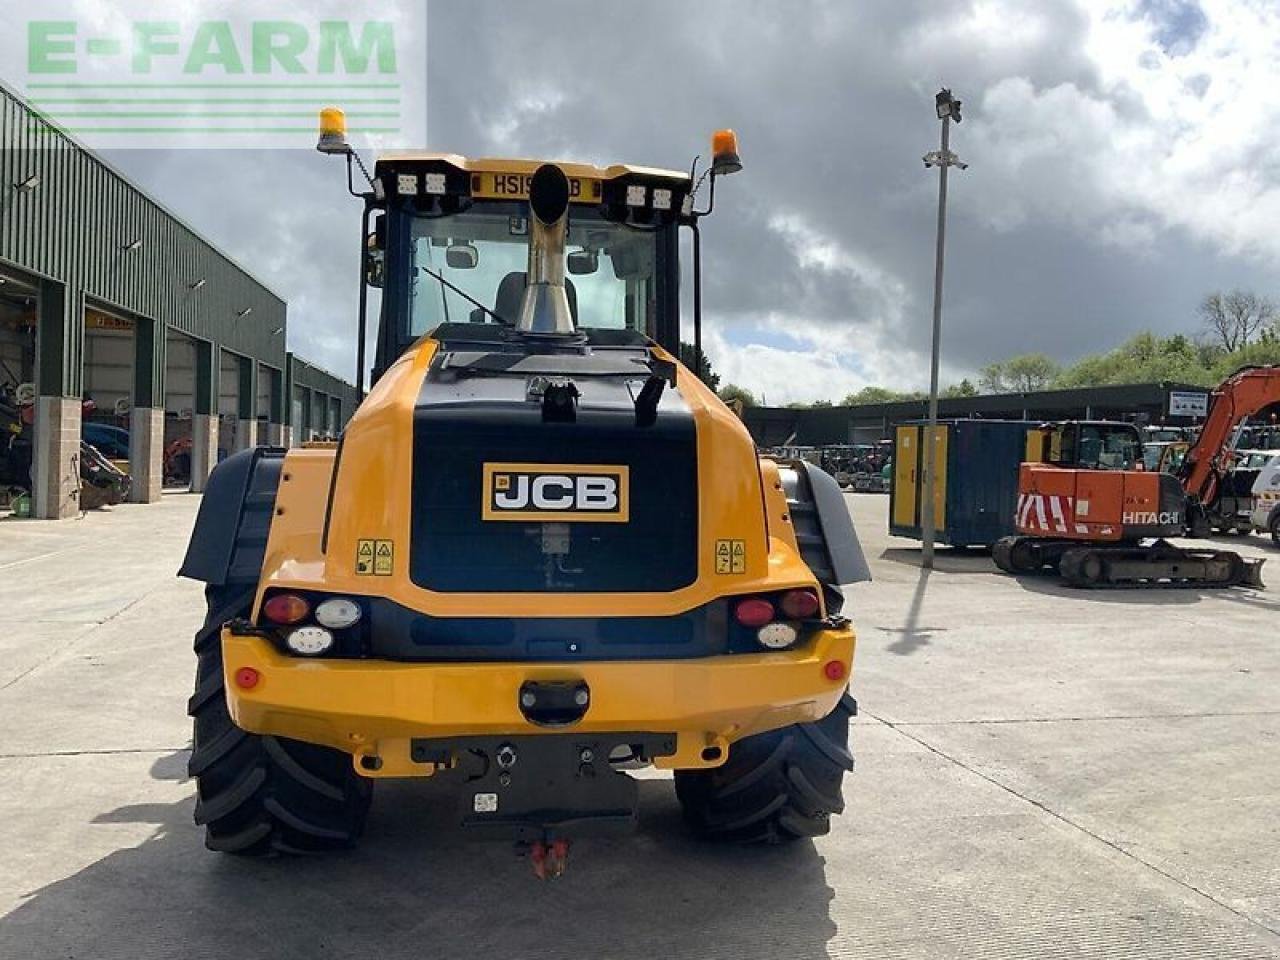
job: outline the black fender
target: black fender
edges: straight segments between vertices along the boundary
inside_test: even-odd
[[[233,454],[217,465],[209,476],[187,551],[178,575],[216,586],[235,584],[257,584],[260,575],[286,450],[275,447],[257,447]]]
[[[871,580],[871,574],[842,492],[833,476],[804,460],[795,460],[778,465],[796,538],[803,558],[820,582],[833,587]]]

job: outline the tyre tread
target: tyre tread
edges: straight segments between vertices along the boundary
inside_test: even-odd
[[[745,738],[731,746],[728,759],[718,768],[676,771],[676,790],[687,821],[695,832],[707,838],[745,843],[779,843],[827,834],[831,817],[844,811],[842,788],[844,777],[853,767],[853,757],[847,747],[849,720],[856,710],[855,702],[846,693],[827,717],[814,723],[799,724]]]
[[[204,626],[196,633],[195,646],[198,655],[197,686],[187,706],[195,721],[195,735],[188,767],[198,786],[194,822],[205,827],[207,848],[215,851],[253,856],[281,853],[319,853],[351,846],[361,834],[371,795],[371,783],[357,774],[348,755],[334,749],[291,741],[250,733],[236,726],[227,711],[220,636],[223,623],[249,613],[254,597],[253,589],[241,586],[207,587],[209,610]]]

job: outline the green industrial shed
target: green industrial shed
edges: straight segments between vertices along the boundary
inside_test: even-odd
[[[1202,397],[1207,402],[1208,390],[1192,385],[1165,382],[947,398],[940,400],[939,415],[945,419],[970,418],[1017,420],[1100,419],[1124,419],[1150,424],[1191,425],[1198,421],[1195,417],[1178,415],[1174,399]],[[759,445],[766,447],[797,445],[808,446],[872,442],[891,439],[895,424],[927,418],[927,400],[911,400],[886,403],[808,408],[778,408],[754,407],[744,410],[744,421]]]
[[[35,517],[57,518],[78,512],[78,460],[83,416],[127,430],[132,499],[143,503],[158,499],[165,476],[165,449],[189,443],[190,487],[199,491],[219,456],[259,443],[286,444],[338,433],[357,405],[352,385],[286,352],[287,305],[283,299],[85,147],[46,121],[16,94],[0,85],[0,384],[13,395],[27,383],[35,386],[31,479]]]

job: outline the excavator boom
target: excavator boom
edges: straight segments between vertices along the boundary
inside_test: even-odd
[[[1225,460],[1235,428],[1241,420],[1280,402],[1280,366],[1256,366],[1242,368],[1213,390],[1208,417],[1196,441],[1189,449],[1179,472],[1179,478],[1186,493],[1203,504],[1212,503],[1219,491],[1219,486],[1227,467]]]

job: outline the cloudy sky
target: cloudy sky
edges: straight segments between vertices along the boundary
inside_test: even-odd
[[[1194,332],[1196,303],[1208,290],[1240,286],[1280,294],[1280,10],[1275,0],[935,0],[630,2],[433,0],[428,4],[427,111],[429,148],[471,154],[631,162],[685,168],[717,126],[738,130],[746,168],[721,186],[716,213],[704,227],[708,353],[720,373],[775,402],[838,398],[869,383],[911,389],[927,384],[937,183],[920,158],[937,144],[932,95],[945,83],[965,102],[951,145],[971,167],[952,176],[942,380],[953,381],[1013,352],[1042,351],[1064,361],[1112,346],[1138,330]],[[111,160],[289,299],[289,347],[344,375],[353,376],[358,206],[345,193],[341,166],[309,151],[113,151]]]

